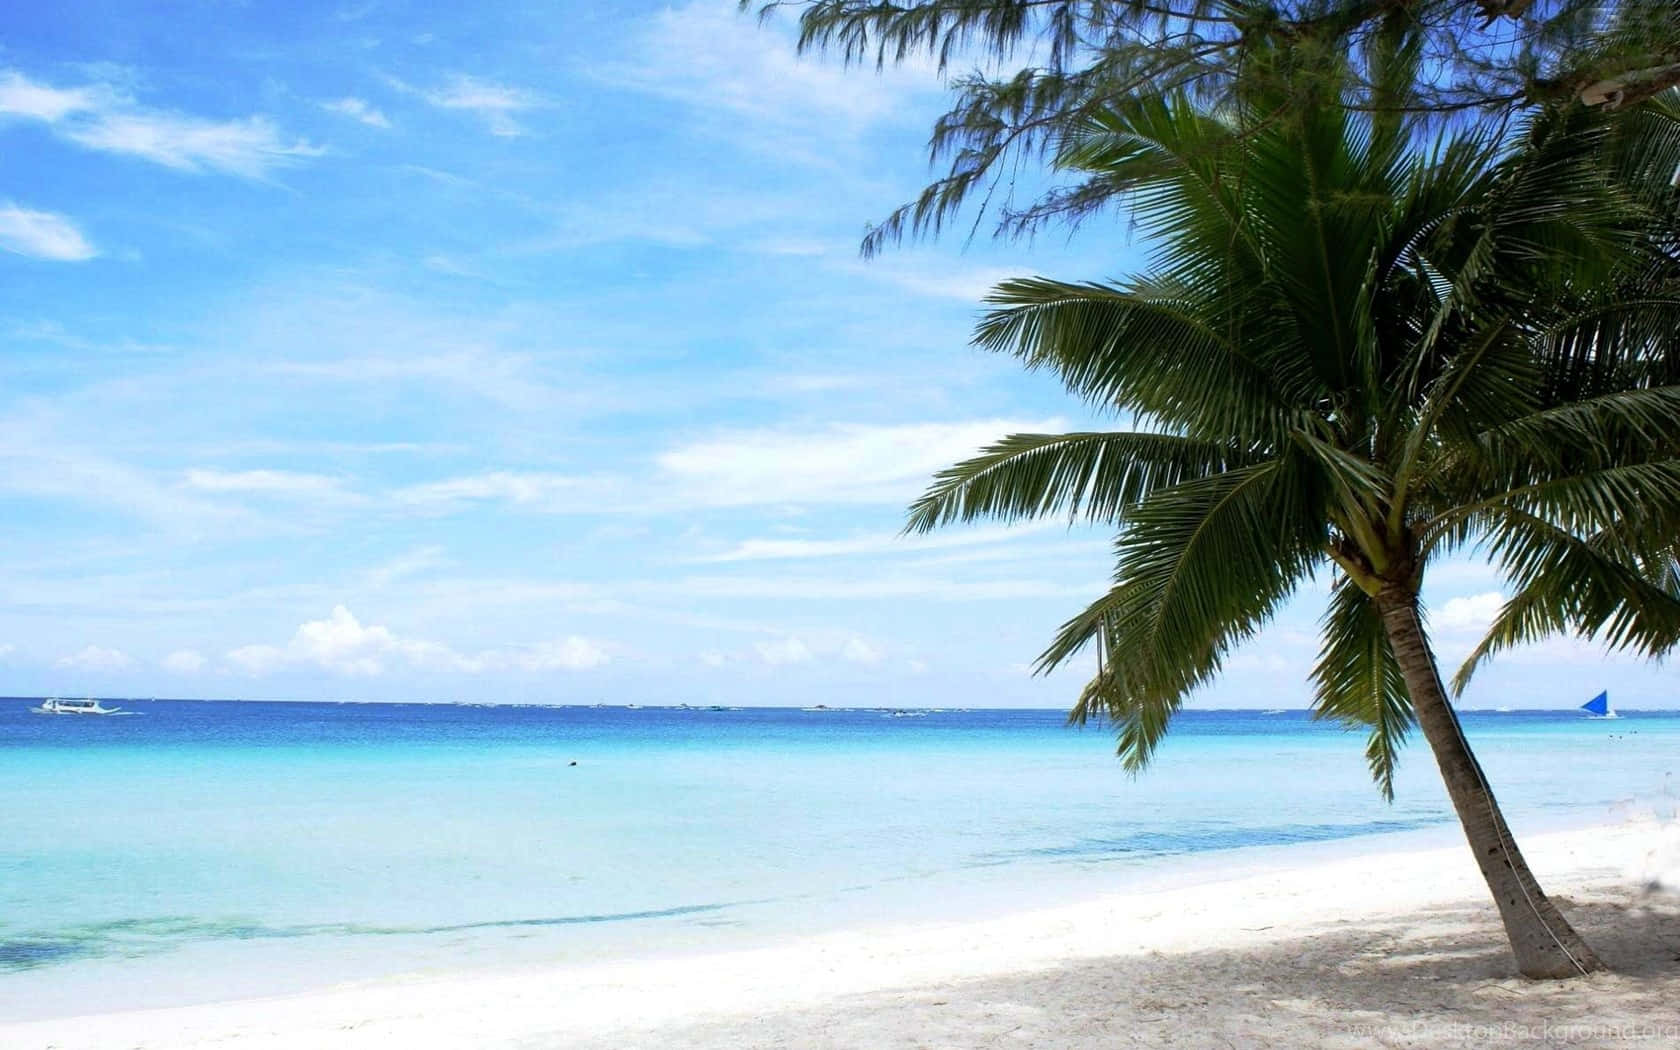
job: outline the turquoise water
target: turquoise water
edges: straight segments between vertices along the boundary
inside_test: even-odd
[[[835,928],[998,911],[1168,880],[1214,876],[1277,850],[1393,832],[1453,834],[1446,802],[1421,741],[1408,752],[1393,806],[1380,801],[1363,767],[1360,739],[1297,712],[1185,712],[1152,770],[1134,780],[1118,766],[1106,731],[1069,729],[1054,711],[951,711],[899,718],[886,711],[710,710],[158,701],[126,704],[135,718],[32,716],[27,700],[0,700],[0,1020],[220,998],[414,971],[502,967],[717,949]],[[1680,713],[1631,713],[1616,721],[1527,712],[1465,715],[1465,725],[1518,832],[1672,808]]]

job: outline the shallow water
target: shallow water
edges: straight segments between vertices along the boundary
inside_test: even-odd
[[[1004,910],[1252,863],[1257,850],[1451,826],[1447,805],[1421,741],[1406,756],[1393,806],[1381,802],[1363,766],[1361,739],[1298,712],[1186,711],[1150,772],[1132,779],[1118,766],[1106,731],[1069,729],[1053,711],[949,711],[902,718],[885,711],[708,710],[162,701],[126,703],[132,718],[42,717],[0,700],[0,919],[0,1019],[257,994],[405,971],[501,967],[713,949],[829,929]],[[1517,831],[1673,809],[1680,713],[1631,713],[1613,722],[1556,712],[1469,713],[1463,720]]]

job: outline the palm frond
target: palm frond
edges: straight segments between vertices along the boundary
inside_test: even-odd
[[[1501,507],[1490,512],[1484,524],[1488,549],[1514,584],[1514,594],[1483,639],[1454,676],[1454,688],[1461,691],[1481,665],[1495,653],[1571,629],[1615,649],[1626,649],[1654,657],[1680,644],[1680,592],[1653,584],[1641,567],[1637,551],[1612,532],[1584,536],[1519,508]]]
[[[1015,434],[987,447],[978,455],[939,472],[927,492],[910,507],[906,532],[925,532],[945,524],[983,519],[1020,520],[1059,514],[1101,522],[1118,523],[1127,509],[1157,489],[1226,469],[1243,459],[1230,447],[1169,434],[1129,432],[1078,432],[1063,434]]]
[[[1332,719],[1346,726],[1368,729],[1366,758],[1374,778],[1386,800],[1393,799],[1393,780],[1399,751],[1415,721],[1407,687],[1373,599],[1345,577],[1333,586],[1329,604],[1321,620],[1323,638],[1319,655],[1311,674],[1315,689],[1314,717]]]
[[[999,307],[987,313],[976,328],[975,343],[982,348],[1016,354],[1030,368],[1052,370],[1070,390],[1096,404],[1170,421],[1188,435],[1211,439],[1249,435],[1266,420],[1276,418],[1281,403],[1266,372],[1208,320],[1195,294],[1175,296],[1172,289],[1142,285],[1126,288],[1034,278],[1002,282],[987,299]],[[1206,381],[1209,374],[1223,377],[1217,389]]]
[[[1315,563],[1322,536],[1310,513],[1315,471],[1303,456],[1292,456],[1242,467],[1156,491],[1132,510],[1117,544],[1117,574],[1112,588],[1062,627],[1038,661],[1042,671],[1054,669],[1095,640],[1104,648],[1104,666],[1075,706],[1075,719],[1104,716],[1120,727],[1120,753],[1129,769],[1142,769],[1183,699],[1218,671],[1227,652],[1265,624]]]

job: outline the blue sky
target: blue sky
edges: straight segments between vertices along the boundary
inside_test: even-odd
[[[862,228],[914,193],[928,174],[921,146],[943,96],[930,70],[852,71],[794,56],[786,18],[762,29],[727,0],[679,5],[507,3],[456,10],[386,1],[255,5],[203,1],[168,6],[122,2],[13,5],[0,14],[0,579],[0,692],[212,697],[1001,706],[1066,705],[1079,676],[1034,679],[1025,670],[1055,625],[1100,591],[1109,572],[1103,535],[1056,525],[897,537],[904,508],[933,470],[1010,431],[1101,425],[1048,381],[966,347],[980,294],[1004,275],[1118,276],[1142,257],[1120,217],[1026,246],[947,238],[859,260]],[[1670,705],[1664,673],[1565,640],[1500,660],[1465,703],[1561,707],[1610,685],[1624,707]],[[1209,706],[1302,706],[1322,587],[1304,596],[1198,703]],[[1450,660],[1498,605],[1497,578],[1470,560],[1437,573],[1434,627]]]

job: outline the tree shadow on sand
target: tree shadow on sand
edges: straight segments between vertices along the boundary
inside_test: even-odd
[[[1438,907],[1382,922],[1330,922],[1306,934],[1250,947],[1117,955],[1024,974],[844,997],[824,1005],[642,1033],[621,1032],[600,1044],[568,1042],[567,1046],[789,1048],[876,1050],[1005,1047],[1075,1050],[1118,1047],[1327,1047],[1649,1047],[1680,1045],[1680,896],[1633,890],[1554,899],[1615,971],[1570,981],[1528,981],[1518,977],[1491,905]]]

